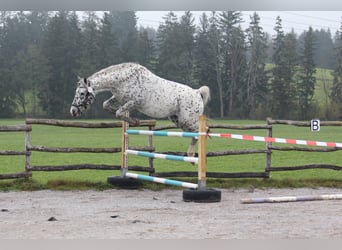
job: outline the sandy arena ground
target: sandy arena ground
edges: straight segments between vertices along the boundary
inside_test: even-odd
[[[342,200],[337,200],[264,204],[240,204],[240,198],[300,195],[334,194],[342,193],[341,189],[333,189],[322,188],[318,189],[270,189],[249,191],[244,189],[234,190],[222,190],[222,201],[218,203],[188,203],[182,201],[182,190],[151,191],[147,190],[110,190],[101,192],[95,191],[66,191],[0,192],[0,239],[137,239],[298,239],[342,239]]]

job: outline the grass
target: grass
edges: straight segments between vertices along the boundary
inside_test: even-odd
[[[41,189],[64,190],[72,190],[95,189],[100,190],[113,188],[105,182],[108,176],[119,175],[119,171],[81,170],[77,171],[47,172],[33,172],[33,177],[28,180],[0,180],[0,190],[36,190]],[[31,135],[31,144],[36,145],[41,145],[57,147],[121,147],[121,129],[93,129],[63,128],[48,126],[34,125]],[[269,180],[257,179],[209,179],[207,185],[220,188],[263,187],[318,187],[322,186],[342,188],[342,175],[338,170],[311,170],[280,172],[272,172]],[[31,159],[31,165],[60,165],[85,163],[98,164],[118,165],[121,160],[121,154],[105,154],[77,153],[73,154],[32,152]],[[265,166],[265,154],[255,154],[253,155],[245,155],[208,158],[207,170],[214,172],[256,172],[263,171]],[[274,151],[272,155],[272,167],[291,166],[318,163],[341,165],[342,155],[341,151],[326,153],[290,152],[282,152]],[[322,127],[320,132],[311,132],[308,128],[304,128],[280,125],[274,125],[273,137],[342,142],[341,127]],[[265,143],[217,138],[207,139],[207,151],[216,151],[240,149],[265,149]],[[158,151],[186,151],[189,142],[188,138],[164,137],[154,137],[153,142]],[[24,150],[24,133],[14,132],[16,133],[0,133],[0,150]],[[0,156],[0,173],[11,173],[24,171],[25,156]],[[160,160],[156,159],[154,162],[157,172],[166,171],[196,171],[197,167],[187,163]],[[216,129],[212,132],[218,132],[266,136],[266,130],[249,130],[245,131]],[[130,145],[147,145],[147,137],[142,136],[130,136]],[[216,120],[211,123],[250,124],[265,124],[265,121],[236,121]],[[130,156],[129,161],[130,165],[147,165],[147,159],[135,156]],[[24,120],[0,120],[0,125],[23,124]],[[152,183],[145,183],[143,187],[156,190],[166,187],[165,186]],[[184,178],[188,181],[197,182],[196,179]],[[166,123],[166,121],[162,121],[157,124]]]

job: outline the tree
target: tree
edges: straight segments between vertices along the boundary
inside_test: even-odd
[[[16,74],[13,75],[13,80],[18,84],[17,91],[17,99],[22,109],[25,116],[27,112],[34,116],[38,114],[37,95],[39,86],[44,85],[49,79],[50,70],[48,66],[48,62],[37,45],[32,44],[27,47],[26,51],[25,49],[17,53],[16,60]],[[31,105],[31,110],[27,110],[27,105],[29,102]]]
[[[110,65],[117,64],[123,61],[120,49],[117,35],[114,34],[111,21],[111,14],[107,12],[104,12],[103,18],[101,20],[101,26],[99,32],[99,46],[100,50],[99,55],[100,53],[99,60],[100,68],[102,68],[106,67]]]
[[[232,56],[230,68],[230,72],[231,76],[228,91],[229,89],[229,101],[228,99],[230,110],[228,114],[231,116],[242,118],[247,116],[248,114],[247,91],[246,80],[247,75],[246,74],[247,69],[246,68],[246,49],[245,36],[243,31],[240,26],[233,29],[232,38],[231,50],[232,50],[231,56]]]
[[[273,115],[282,118],[290,118],[291,111],[294,107],[294,101],[296,96],[294,82],[294,77],[296,70],[297,59],[296,46],[296,38],[294,32],[284,35],[282,28],[281,21],[280,17],[277,17],[277,21],[275,29],[277,33],[273,40],[274,44],[274,53],[273,57],[274,63],[274,67],[272,70],[271,91],[272,101],[272,111]]]
[[[68,114],[71,102],[72,102],[74,92],[80,67],[79,65],[81,56],[82,40],[81,31],[79,27],[79,21],[76,13],[72,12],[72,13],[62,11],[57,13],[51,19],[48,25],[43,48],[44,54],[48,60],[51,70],[50,79],[41,86],[39,92],[40,104],[50,117],[59,117]]]
[[[333,52],[334,50],[334,46],[332,37],[331,33],[329,29],[327,30],[322,29],[320,30],[316,30],[312,33],[314,33],[315,40],[314,55],[314,61],[317,66],[321,68],[325,68],[332,69],[334,68],[334,56]]]
[[[165,21],[159,27],[157,35],[158,53],[158,72],[164,77],[171,80],[189,84],[190,85],[194,82],[192,78],[193,71],[192,58],[194,43],[194,38],[195,28],[194,28],[192,15],[188,12],[181,18],[181,22],[179,22],[177,17],[172,11],[163,18]]]
[[[219,116],[219,101],[224,99],[218,98],[219,94],[216,79],[217,81],[216,70],[216,55],[214,46],[212,44],[210,33],[210,24],[207,16],[204,12],[200,18],[200,25],[197,30],[197,33],[195,41],[194,60],[194,78],[198,81],[197,85],[206,85],[210,87],[211,93],[211,100],[209,104],[209,109],[208,113],[212,115]]]
[[[16,107],[16,103],[15,99],[16,95],[16,89],[14,89],[14,85],[12,84],[12,80],[11,63],[13,63],[13,54],[15,54],[15,49],[14,42],[11,41],[11,33],[14,29],[12,27],[13,23],[8,12],[2,11],[0,17],[0,90],[0,117],[9,117],[13,116]]]
[[[193,59],[194,44],[195,46],[194,39],[196,29],[194,23],[194,18],[190,11],[186,11],[180,18],[179,29],[178,34],[179,32],[179,45],[182,49],[181,48],[180,54],[178,60],[180,70],[180,74],[183,82],[188,84],[194,87],[195,81],[194,83],[193,70],[193,63],[194,57]]]
[[[137,26],[136,28],[137,22],[137,18],[134,11],[111,11],[109,16],[112,27],[112,31],[118,39],[118,44],[121,50],[121,56],[123,61],[136,61],[137,49]]]
[[[215,65],[216,81],[217,87],[217,91],[212,91],[212,100],[211,105],[214,110],[218,109],[220,118],[223,118],[225,114],[224,113],[226,105],[225,106],[224,97],[225,92],[224,87],[223,74],[225,66],[224,62],[223,49],[221,45],[221,33],[219,28],[218,17],[217,13],[212,11],[212,15],[209,20],[209,30],[208,32],[210,48],[212,52],[214,65]]]
[[[266,72],[265,66],[267,58],[267,39],[265,34],[259,24],[260,19],[257,13],[255,13],[251,16],[250,27],[246,30],[247,34],[247,43],[248,41],[247,50],[248,55],[247,70],[246,98],[247,112],[247,117],[252,118],[256,118],[257,116],[256,112],[258,111],[264,110],[264,114],[267,109],[268,89],[267,85],[268,79]]]
[[[218,22],[221,35],[220,40],[220,44],[223,62],[222,72],[223,88],[223,93],[224,101],[228,104],[227,107],[226,114],[232,116],[236,116],[240,109],[241,100],[243,99],[243,85],[245,82],[245,77],[246,55],[244,50],[245,48],[245,38],[242,30],[239,25],[242,21],[241,16],[241,12],[235,11],[226,11],[220,13]]]
[[[300,50],[300,58],[299,79],[297,85],[298,101],[300,117],[302,119],[307,119],[309,114],[311,103],[314,93],[316,80],[315,76],[316,70],[316,66],[314,60],[314,42],[315,38],[314,33],[312,27],[309,27],[309,29],[304,35],[303,47]]]
[[[155,69],[156,65],[155,66],[156,62],[155,50],[154,46],[153,41],[149,38],[147,29],[141,28],[138,33],[138,37],[137,46],[139,48],[137,52],[137,62],[138,62],[143,65],[152,70]]]
[[[86,13],[85,19],[82,24],[82,48],[81,52],[82,54],[80,62],[80,72],[82,76],[87,76],[99,70],[100,66],[100,38],[99,23],[99,19],[95,12],[90,11]]]
[[[336,111],[335,112],[337,113],[338,119],[342,119],[342,23],[339,31],[337,35],[335,54],[335,67],[333,73],[332,72],[333,78],[333,85],[331,91],[331,100],[334,107],[336,107]]]

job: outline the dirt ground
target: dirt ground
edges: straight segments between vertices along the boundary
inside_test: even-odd
[[[182,190],[166,190],[160,191],[138,190],[76,191],[0,192],[0,239],[138,239],[298,239],[342,239],[342,200],[314,201],[265,204],[241,204],[239,200],[243,198],[300,195],[336,194],[342,192],[340,189],[333,189],[321,188],[319,189],[257,189],[253,191],[241,189],[236,190],[228,189],[222,190],[222,201],[218,203],[190,203],[182,201]]]

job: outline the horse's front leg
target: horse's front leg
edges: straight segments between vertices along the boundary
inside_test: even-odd
[[[125,113],[128,111],[128,112],[134,110],[137,105],[136,102],[132,101],[128,101],[128,102],[121,106],[116,112],[116,117],[123,120],[127,122],[131,125],[139,125],[139,120],[130,117],[126,117]]]
[[[194,157],[195,155],[195,147],[198,140],[198,138],[197,137],[193,137],[190,144],[188,149],[187,151],[187,155],[190,157]]]
[[[110,99],[106,100],[103,104],[103,109],[111,113],[115,114],[117,110],[120,106],[120,104],[116,101],[114,96],[113,95]]]

